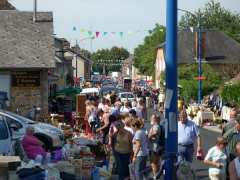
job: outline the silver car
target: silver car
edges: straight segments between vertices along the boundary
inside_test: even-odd
[[[35,134],[34,134],[37,138],[43,142],[46,149],[51,150],[56,148],[61,147],[64,145],[64,137],[63,132],[62,130],[51,125],[46,123],[36,122],[24,117],[14,113],[8,111],[0,110],[0,115],[1,119],[5,121],[11,134],[12,141],[13,140],[22,139],[25,134],[26,129],[29,125],[33,126],[35,130]]]

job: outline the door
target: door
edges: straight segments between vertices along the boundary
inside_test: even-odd
[[[13,153],[12,148],[13,150],[12,146],[10,133],[6,122],[4,116],[0,115],[0,154],[5,155],[12,155]]]
[[[8,101],[6,101],[6,98],[2,98],[0,97],[1,98],[0,101],[0,108],[4,109],[6,105],[9,106],[9,104],[4,104],[7,102],[9,102],[10,98],[10,83],[11,83],[10,79],[10,75],[6,74],[0,74],[0,91],[2,95],[5,94],[7,94],[7,97]]]

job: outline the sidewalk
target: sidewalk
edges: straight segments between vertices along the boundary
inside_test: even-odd
[[[207,130],[219,133],[223,132],[222,131],[218,126],[214,125],[210,126],[206,125],[205,124],[202,128]]]

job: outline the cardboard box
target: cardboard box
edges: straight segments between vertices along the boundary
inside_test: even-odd
[[[21,161],[19,156],[0,156],[0,168],[7,168],[8,171],[11,171],[9,170],[13,171],[17,169],[17,167],[21,165]]]

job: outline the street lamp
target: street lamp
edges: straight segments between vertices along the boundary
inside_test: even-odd
[[[198,79],[197,77],[198,81],[198,104],[201,104],[202,96],[202,79],[203,81],[202,76],[202,35],[201,22],[201,18],[200,11],[198,15],[199,16],[197,16],[191,12],[183,9],[177,9],[180,11],[190,14],[197,19],[197,34],[198,32],[197,37],[197,51],[198,67]]]

